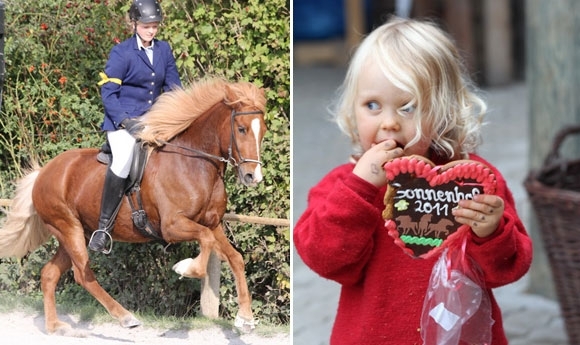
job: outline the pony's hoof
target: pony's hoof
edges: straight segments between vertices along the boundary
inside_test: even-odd
[[[238,315],[237,314],[234,324],[234,326],[238,329],[243,333],[250,333],[255,329],[258,322],[257,320],[253,319],[248,320]]]
[[[67,323],[61,321],[57,321],[52,327],[47,327],[47,333],[53,335],[64,336],[68,336],[70,335],[72,331],[72,326]]]
[[[132,315],[131,314],[124,317],[120,320],[121,326],[125,328],[132,328],[137,327],[141,325],[141,322]]]
[[[172,269],[178,274],[180,275],[180,279],[184,277],[192,278],[191,277],[187,272],[189,268],[194,260],[195,259],[189,258],[182,260],[173,265]]]

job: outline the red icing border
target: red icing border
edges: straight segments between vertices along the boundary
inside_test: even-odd
[[[403,174],[411,174],[418,178],[425,179],[431,187],[448,183],[454,181],[459,180],[459,184],[464,183],[463,180],[468,179],[475,180],[476,184],[482,187],[484,194],[494,194],[496,189],[496,183],[495,176],[490,168],[479,162],[470,160],[462,160],[454,161],[442,166],[438,166],[426,158],[419,156],[408,156],[394,159],[388,162],[384,165],[386,176],[389,181],[394,181],[397,176]],[[446,238],[441,245],[432,249],[426,253],[418,256],[406,245],[400,237],[396,222],[392,219],[388,219],[385,215],[389,207],[391,216],[394,205],[392,198],[389,205],[385,204],[385,211],[383,214],[386,220],[385,225],[389,235],[394,239],[395,244],[403,249],[403,251],[413,257],[428,258],[440,253],[442,249],[459,236],[469,230],[469,226],[465,225],[461,225],[457,230]],[[385,199],[393,197],[385,195]]]

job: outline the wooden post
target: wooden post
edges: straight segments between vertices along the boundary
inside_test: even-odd
[[[474,10],[472,0],[445,0],[443,17],[447,26],[448,31],[455,40],[467,68],[470,74],[475,74],[478,68],[478,49],[476,45],[474,30]],[[430,6],[434,6],[433,2],[429,0]]]
[[[200,300],[201,314],[206,317],[211,318],[217,318],[219,315],[220,293],[221,262],[215,253],[212,251],[208,262],[207,271],[207,275],[201,281],[201,295]]]
[[[580,76],[580,42],[578,34],[580,27],[580,2],[573,0],[546,1],[542,0],[528,0],[526,9],[527,77],[529,88],[530,116],[530,170],[539,168],[550,149],[552,140],[556,132],[565,125],[572,123],[580,124],[580,98],[579,94]],[[534,240],[534,260],[530,276],[530,291],[551,297],[555,296],[550,269],[537,225],[534,220],[529,230]],[[576,152],[571,153],[578,156],[580,150],[576,147]]]
[[[202,316],[210,318],[216,318],[219,316],[220,294],[221,261],[212,250],[208,263],[206,277],[201,280],[201,286],[200,307]],[[289,227],[290,223],[289,219],[281,219],[252,216],[239,215],[231,213],[226,213],[223,218],[224,221],[231,221],[260,224]]]
[[[483,12],[482,17],[484,24],[483,26],[484,56],[483,66],[485,75],[484,80],[487,85],[492,86],[506,84],[512,81],[513,77],[512,31],[511,27],[512,23],[510,2],[502,0],[485,0],[483,3]]]
[[[345,38],[347,51],[348,55],[352,55],[353,51],[359,44],[366,33],[365,7],[364,1],[360,0],[345,0],[344,4],[345,24]]]

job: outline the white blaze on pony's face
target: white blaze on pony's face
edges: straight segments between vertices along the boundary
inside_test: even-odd
[[[254,187],[263,180],[262,167],[261,168],[260,153],[262,140],[266,131],[264,119],[264,114],[262,110],[242,110],[235,113],[234,120],[234,148],[233,152],[237,165],[239,181],[246,186]]]
[[[260,119],[256,118],[251,121],[251,128],[255,138],[257,152],[256,153],[257,160],[260,160],[261,140],[263,135],[260,135],[261,131],[261,123]],[[261,164],[257,164],[254,173],[254,183],[258,183],[262,181],[263,177],[261,169]]]
[[[260,152],[262,140],[267,130],[265,122],[266,104],[265,91],[248,82],[242,82],[231,84],[226,88],[225,103],[232,108],[232,121],[231,126],[233,143],[230,143],[229,155],[237,169],[239,181],[246,186],[253,187],[263,180],[262,168],[260,158]]]

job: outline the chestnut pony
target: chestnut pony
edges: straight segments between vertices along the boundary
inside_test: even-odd
[[[227,197],[223,178],[227,165],[235,167],[240,181],[247,186],[254,186],[262,180],[260,157],[260,145],[266,130],[264,121],[265,99],[263,90],[248,82],[231,83],[219,78],[208,78],[183,89],[178,89],[162,94],[150,110],[142,116],[143,132],[137,136],[151,147],[141,184],[142,204],[150,222],[165,242],[199,241],[201,253],[194,259],[185,259],[174,265],[173,269],[182,276],[198,278],[205,276],[208,260],[212,250],[231,267],[235,278],[239,305],[236,326],[253,328],[253,316],[242,256],[231,246],[220,223],[226,210]],[[44,302],[45,324],[47,333],[66,334],[71,326],[58,319],[55,302],[55,288],[62,274],[72,267],[75,280],[97,299],[124,327],[136,327],[141,323],[101,287],[89,265],[87,244],[92,232],[97,226],[106,166],[96,161],[97,149],[74,149],[59,154],[42,168],[37,167],[19,181],[11,209],[0,233],[0,257],[22,257],[45,243],[51,236],[55,236],[59,244],[56,254],[41,270],[41,284]],[[112,234],[114,241],[137,243],[152,241],[133,226],[129,201],[124,198]]]

